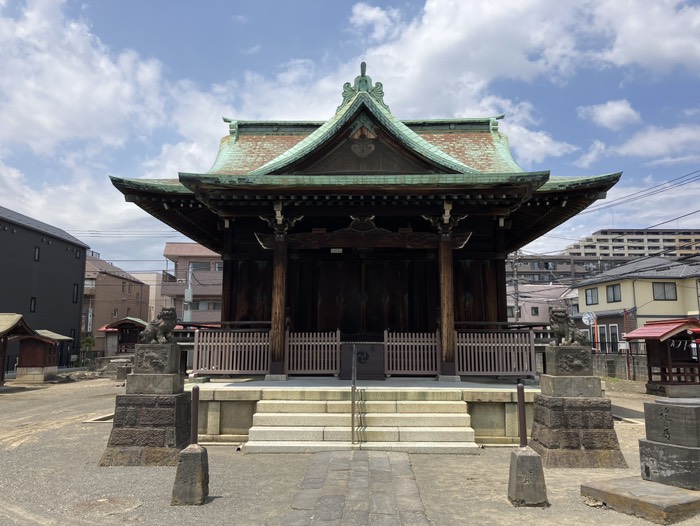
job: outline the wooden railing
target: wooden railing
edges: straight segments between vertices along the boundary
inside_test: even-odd
[[[386,376],[395,375],[437,375],[439,371],[440,340],[438,332],[432,333],[393,333],[385,330],[384,334],[385,354],[385,371]]]
[[[317,375],[332,374],[337,376],[340,372],[340,349],[341,343],[339,330],[335,331],[319,333],[315,332],[301,333],[286,333],[285,358],[287,374],[302,374]]]
[[[193,369],[193,375],[234,374],[268,374],[270,370],[270,337],[268,331],[201,330],[196,330],[194,340]]]
[[[482,331],[458,332],[456,336],[456,351],[455,362],[457,375],[510,376],[536,376],[536,367],[534,343],[534,334],[532,330],[485,330]]]

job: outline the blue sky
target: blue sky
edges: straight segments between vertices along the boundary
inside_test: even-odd
[[[623,179],[609,194],[608,201],[660,185],[663,191],[636,201],[582,214],[526,248],[527,252],[554,252],[600,228],[644,228],[668,221],[663,227],[700,229],[700,182],[683,177],[684,186],[663,185],[700,169],[700,3],[678,0],[429,0],[344,2],[323,0],[281,0],[184,2],[171,0],[30,1],[0,0],[0,205],[67,230],[125,270],[163,269],[163,242],[186,240],[129,203],[110,184],[107,176],[175,178],[178,172],[205,172],[213,163],[220,138],[228,132],[221,118],[327,120],[341,101],[342,84],[358,75],[360,61],[367,61],[369,76],[384,84],[385,100],[396,117],[405,119],[471,117],[507,114],[500,128],[508,135],[518,163],[526,170],[549,170],[559,176],[595,175],[623,170]]]

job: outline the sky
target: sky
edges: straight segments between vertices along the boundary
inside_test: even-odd
[[[177,0],[0,0],[0,205],[67,231],[126,271],[164,269],[164,242],[188,240],[125,200],[109,181],[109,175],[128,178],[177,178],[178,172],[206,172],[214,162],[220,139],[229,133],[223,117],[241,120],[328,120],[342,100],[342,86],[356,77],[363,60],[372,79],[383,83],[386,102],[398,119],[481,117],[506,113],[499,129],[508,135],[517,162],[526,170],[549,170],[553,176],[587,176],[622,171],[624,176],[605,199],[523,249],[527,253],[555,253],[596,230],[607,228],[700,228],[700,2],[677,0],[392,0],[378,1],[279,0],[186,2]]]

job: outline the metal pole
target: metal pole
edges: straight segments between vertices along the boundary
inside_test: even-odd
[[[357,351],[356,344],[353,344],[352,363],[352,371],[351,394],[351,443],[355,444],[356,440],[355,433],[355,414],[356,392],[356,371]]]
[[[527,435],[526,422],[525,409],[524,388],[523,384],[519,383],[516,388],[517,390],[518,424],[520,440],[520,447],[527,447]]]
[[[191,416],[190,439],[190,444],[195,446],[198,442],[198,424],[199,402],[199,386],[195,385],[192,389],[191,396]]]

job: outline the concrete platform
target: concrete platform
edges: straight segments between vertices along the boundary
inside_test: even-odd
[[[604,503],[607,507],[626,514],[636,516],[658,524],[670,524],[690,518],[700,513],[700,491],[695,491],[644,480],[639,477],[628,477],[604,481],[597,481],[581,485],[581,495],[597,502]]]

